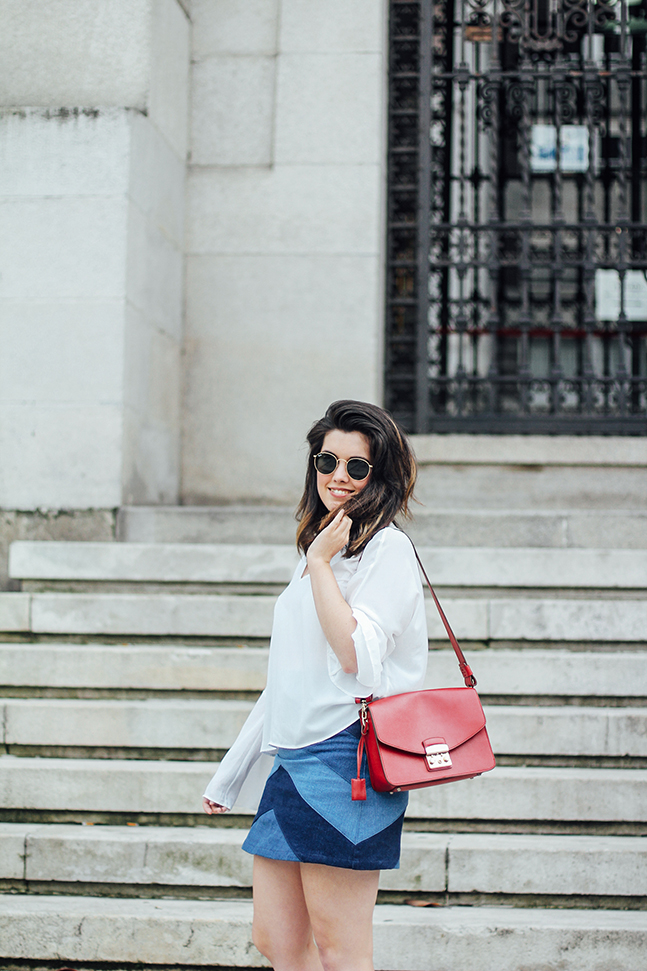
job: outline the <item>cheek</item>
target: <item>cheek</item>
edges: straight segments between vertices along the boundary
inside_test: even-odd
[[[325,485],[330,476],[324,476],[320,473],[316,472],[316,480],[317,490],[320,500],[321,498],[322,502],[326,494],[325,489]]]
[[[364,480],[354,483],[358,492],[364,490],[369,483],[371,478],[370,473],[369,476]]]

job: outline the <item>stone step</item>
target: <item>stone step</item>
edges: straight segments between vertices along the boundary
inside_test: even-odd
[[[0,700],[0,717],[4,717],[3,742],[5,746],[38,746],[57,747],[213,750],[229,748],[237,736],[252,707],[251,702],[231,700],[213,700],[148,699],[144,701],[53,699],[31,699]]]
[[[647,549],[647,513],[642,509],[519,509],[460,509],[435,507],[431,510],[417,509],[414,520],[406,525],[406,530],[417,544],[438,547],[562,547]],[[121,541],[147,543],[261,543],[294,545],[296,526],[292,507],[248,506],[230,505],[209,507],[183,506],[123,507],[118,511],[117,534]]]
[[[609,438],[590,436],[543,436],[540,445],[534,436],[512,435],[475,435],[416,435],[414,444],[419,466],[416,495],[426,508],[533,510],[632,509],[644,511],[644,498],[647,493],[647,444],[644,435]]]
[[[14,579],[196,583],[288,583],[299,560],[295,545],[227,544],[182,544],[38,542],[19,541],[11,544],[9,558],[9,574]],[[632,554],[641,551],[620,551]]]
[[[615,897],[647,897],[647,841],[641,837],[598,837],[565,835],[463,834],[403,832],[400,870],[383,871],[379,882],[382,890],[441,893]],[[106,883],[118,885],[216,888],[252,886],[252,856],[239,850],[247,830],[205,826],[185,827],[43,825],[0,823],[0,879],[50,883]]]
[[[31,541],[18,541],[11,544],[8,575],[21,580],[188,583],[288,583],[299,559],[294,546],[259,544],[113,543]],[[432,548],[420,546],[419,553],[432,582],[442,587],[567,588],[642,589],[647,581],[647,550],[618,549]]]
[[[297,526],[294,514],[294,506],[232,505],[216,506],[121,506],[117,513],[117,539],[122,542],[155,543],[226,543],[277,544],[294,546]],[[623,510],[621,515],[628,516],[627,512]]]
[[[40,643],[0,643],[0,686],[40,689],[90,689],[138,691],[261,691],[265,687],[268,656],[268,649],[264,647],[222,647],[192,646],[184,644],[73,644],[44,642]],[[633,670],[634,652],[625,652],[628,661],[619,660],[619,665]],[[602,685],[606,671],[612,674],[614,654],[608,655],[610,662],[598,678]],[[599,656],[591,652],[593,662]]]
[[[260,595],[60,593],[0,593],[0,631],[66,635],[207,636],[245,638],[266,638],[270,635],[275,597]],[[645,643],[647,639],[647,600],[568,599],[487,597],[459,598],[443,597],[443,606],[457,637],[466,641],[486,641],[490,640],[598,643]],[[445,640],[446,636],[433,602],[427,601],[429,638]]]
[[[473,780],[412,791],[407,815],[412,819],[522,821],[557,821],[571,824],[632,822],[647,823],[647,801],[644,797],[647,770],[504,766]],[[72,811],[82,813],[189,814],[201,812],[201,797],[216,765],[198,762],[93,759],[29,758],[6,755],[0,757],[0,809],[54,811]]]
[[[251,702],[232,700],[184,700],[178,699],[116,700],[40,699],[0,699],[0,716],[3,721],[0,738],[4,746],[110,748],[208,750],[227,749],[233,744],[252,706]],[[549,707],[485,705],[488,731],[494,751],[497,755],[647,757],[647,708]]]
[[[87,689],[159,691],[223,691],[234,690],[259,691],[265,688],[268,648],[191,646],[184,644],[71,644],[47,643],[0,643],[0,686],[42,689]],[[478,680],[478,689],[481,695],[638,698],[647,698],[647,651],[588,651],[534,648],[522,649],[482,649],[469,653],[469,661]],[[454,653],[450,648],[430,652],[426,687],[461,685],[462,681]]]
[[[519,707],[486,705],[485,710],[489,735],[494,752],[501,755],[531,756],[620,757],[626,756],[647,757],[647,708],[594,708],[568,706],[558,707]]]
[[[647,936],[644,914],[637,911],[568,909],[473,907],[421,908],[378,904],[374,915],[375,968],[395,971],[530,971],[639,971],[643,971]],[[62,962],[105,962],[116,967],[128,964],[239,968],[268,967],[251,943],[252,901],[144,900],[15,894],[0,896],[0,957]]]

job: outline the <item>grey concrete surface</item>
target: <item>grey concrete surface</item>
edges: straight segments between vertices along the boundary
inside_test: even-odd
[[[27,511],[5,510],[0,511],[0,590],[7,589],[9,581],[8,572],[8,553],[10,544],[17,540],[58,540],[109,541],[115,538],[116,528],[116,510],[41,510]]]
[[[172,645],[141,644],[107,645],[98,643],[78,645],[74,644],[0,643],[0,685],[29,687],[170,690],[261,690],[265,687],[268,652],[267,648],[192,646],[180,643]]]
[[[26,839],[33,828],[26,824],[0,824],[0,880],[23,880],[25,876],[26,860],[25,856],[26,850]]]
[[[385,905],[375,908],[375,968],[396,971],[540,971],[563,971],[564,954],[568,954],[568,971],[642,971],[647,934],[642,912],[609,911],[477,908],[414,908]],[[252,905],[250,901],[218,901],[128,900],[75,897],[5,895],[0,897],[0,954],[46,960],[169,963],[249,968],[268,966],[250,942]]]
[[[0,684],[9,687],[168,690],[261,690],[265,688],[268,648],[246,647],[212,647],[182,644],[126,644],[0,643]],[[490,649],[468,650],[467,656],[478,681],[478,690],[482,695],[602,697],[640,698],[647,696],[647,654],[640,650],[591,651],[536,647],[531,644],[523,649]],[[452,649],[435,649],[430,652],[426,683],[427,688],[457,685],[464,683]]]
[[[583,769],[579,768],[499,766],[492,771],[472,780],[411,792],[407,814],[414,818],[514,820],[570,820],[574,822],[625,820],[641,821],[647,818],[647,806],[644,799],[644,786],[647,781],[647,770],[633,769]]]
[[[53,634],[175,636],[270,637],[275,598],[270,596],[185,594],[75,594],[46,592],[29,594],[0,594],[0,630]],[[647,600],[634,600],[490,598],[463,598],[443,597],[444,610],[459,640],[483,640],[598,643],[645,643],[647,628]],[[428,600],[426,606],[429,638],[444,641],[446,634],[433,602]]]
[[[546,910],[538,907],[533,909],[457,908],[395,908],[377,908],[375,921],[376,967],[404,971],[537,971],[607,971],[641,971],[647,928],[641,914],[622,911]]]
[[[413,520],[402,525],[417,544],[438,547],[462,547],[466,546],[503,547],[647,548],[647,513],[642,509],[567,510],[534,508],[525,510],[440,508],[436,505],[430,508],[415,506]],[[123,506],[117,512],[117,537],[122,541],[138,542],[239,543],[273,543],[294,545],[296,526],[293,506],[222,505],[218,506]]]
[[[201,795],[216,767],[202,763],[164,761],[84,759],[28,758],[0,756],[0,808],[91,811],[98,812],[202,813]]]
[[[436,465],[460,465],[530,467],[584,467],[588,469],[600,467],[630,467],[647,468],[647,445],[643,437],[629,436],[619,439],[601,435],[555,435],[439,434],[411,435],[418,463],[424,467]]]
[[[298,555],[294,546],[221,544],[216,546],[204,544],[86,543],[44,543],[16,542],[11,545],[9,564],[10,576],[14,578],[48,579],[104,580],[225,583],[288,583],[298,562]]]
[[[148,699],[143,701],[46,699],[12,699],[0,704],[0,710],[4,717],[4,743],[10,745],[89,746],[201,749],[229,748],[235,740],[252,706],[248,701],[218,700],[213,701]]]
[[[275,598],[267,596],[217,596],[207,595],[67,594],[31,594],[32,629],[35,633],[132,634],[159,636],[188,635],[199,636],[270,637]]]
[[[647,769],[582,769],[566,767],[515,767],[499,767],[476,779],[414,791],[410,795],[408,814],[410,818],[568,821],[592,822],[647,821],[647,803],[644,798]],[[143,813],[201,813],[201,796],[216,766],[203,763],[136,760],[34,758],[2,756],[0,760],[0,808]]]
[[[24,597],[24,604],[17,620],[9,613],[9,622],[24,624],[25,611],[31,609],[31,630],[35,633],[100,635],[105,634],[133,634],[149,636],[181,636],[270,637],[275,596],[182,594],[91,594],[36,593],[0,595],[0,611],[3,611],[3,598]],[[445,605],[457,638],[481,640],[488,636],[486,600],[447,598]],[[427,603],[429,638],[445,638],[446,634],[432,602]],[[618,631],[614,630],[614,640],[618,640]]]
[[[459,834],[403,832],[400,869],[381,872],[381,889],[454,893],[633,896],[647,896],[647,845],[642,837],[596,837],[575,835]],[[5,824],[0,824],[0,879],[21,879],[57,883],[96,883],[209,887],[251,887],[252,857],[240,850],[247,830],[222,828],[151,827]]]
[[[0,702],[0,714],[3,726],[1,740],[5,745],[181,749],[227,749],[233,744],[252,706],[251,702],[219,699],[215,700],[150,699],[146,700],[8,699]],[[495,753],[501,755],[647,757],[647,708],[631,708],[496,706],[485,705],[488,733]]]
[[[431,464],[420,469],[416,489],[417,498],[429,509],[453,509],[560,510],[597,510],[603,513],[607,509],[644,511],[644,498],[647,493],[647,466],[594,466],[525,464],[472,464],[465,461],[457,464]]]
[[[287,583],[291,579],[299,557],[293,546],[259,544],[73,543],[17,541],[11,544],[8,573],[15,579],[187,582],[218,583]],[[647,550],[516,548],[429,548],[421,545],[419,553],[432,582],[439,586],[459,587],[604,588],[617,589],[644,588],[647,583]]]
[[[0,593],[0,631],[7,632],[19,632],[30,631],[30,612],[31,602],[30,595],[21,593]]]
[[[494,752],[500,754],[534,755],[605,756],[621,757],[626,756],[647,757],[647,708],[641,708],[557,707],[539,707],[485,706],[488,732]]]
[[[455,834],[449,838],[448,857],[448,889],[452,892],[504,893],[509,894],[604,895],[647,895],[647,844],[643,837],[609,837],[489,834]]]
[[[117,538],[123,542],[214,543],[250,543],[294,545],[297,525],[294,516],[294,506],[234,505],[213,506],[123,506],[117,512]]]
[[[647,600],[626,601],[622,600],[538,600],[491,599],[489,603],[489,616],[488,635],[495,640],[563,641],[570,642],[643,642],[647,628]]]

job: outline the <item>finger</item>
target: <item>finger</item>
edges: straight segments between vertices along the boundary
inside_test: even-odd
[[[329,531],[331,533],[337,529],[343,520],[343,509],[340,509],[321,532],[325,532]]]

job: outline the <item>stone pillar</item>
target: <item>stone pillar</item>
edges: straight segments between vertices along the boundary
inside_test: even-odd
[[[21,510],[111,508],[125,503],[174,502],[178,497],[185,164],[186,160],[190,24],[177,0],[0,0],[0,57],[4,85],[0,91],[0,131],[3,175],[0,201],[0,508]]]
[[[185,503],[236,500],[292,501],[299,492],[303,473],[303,443],[308,426],[337,397],[381,400],[384,139],[385,1],[372,0],[193,0],[192,134],[187,216],[186,403],[183,436],[183,496]]]

